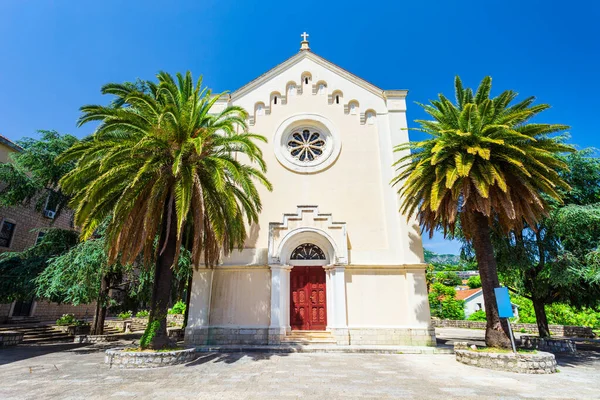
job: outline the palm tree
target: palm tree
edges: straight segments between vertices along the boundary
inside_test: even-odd
[[[453,234],[459,223],[466,240],[471,242],[475,251],[481,277],[487,319],[486,342],[488,346],[509,347],[509,340],[499,318],[494,290],[499,284],[493,246],[490,237],[490,225],[494,220],[507,232],[522,228],[525,223],[532,228],[547,212],[547,199],[552,198],[560,201],[558,187],[569,188],[557,172],[566,168],[566,164],[557,157],[562,152],[573,151],[572,147],[562,143],[563,137],[550,136],[569,128],[563,125],[530,123],[531,119],[550,106],[545,104],[533,105],[535,98],[530,97],[511,106],[518,93],[507,90],[490,99],[491,77],[484,78],[475,93],[470,89],[464,89],[460,77],[455,78],[456,105],[442,95],[430,105],[421,105],[434,120],[418,120],[419,130],[432,136],[427,140],[399,145],[394,150],[403,154],[396,163],[399,173],[391,184],[400,186],[399,193],[403,198],[401,211],[411,216],[416,214],[423,229],[431,235],[437,229],[442,229],[445,234]]]
[[[80,226],[82,239],[90,237],[105,218],[111,217],[106,232],[107,251],[110,264],[118,259],[124,264],[140,259],[147,265],[156,264],[148,328],[142,339],[141,347],[162,348],[167,344],[166,319],[172,278],[182,244],[192,249],[192,265],[198,266],[202,261],[209,267],[218,263],[220,255],[242,247],[246,236],[246,224],[256,223],[261,207],[256,181],[272,190],[265,176],[266,166],[256,141],[266,141],[265,137],[247,132],[246,111],[234,105],[212,115],[209,111],[221,95],[212,96],[210,91],[201,87],[201,79],[194,85],[191,74],[173,76],[161,71],[157,76],[158,82],[146,82],[135,84],[106,84],[101,93],[117,96],[110,106],[88,105],[81,107],[80,125],[94,121],[101,121],[91,138],[76,145],[60,158],[61,163],[77,159],[77,167],[60,181],[63,189],[73,195],[72,206],[75,211],[75,223]]]

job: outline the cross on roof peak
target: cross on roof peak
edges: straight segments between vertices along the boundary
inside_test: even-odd
[[[301,49],[299,50],[310,50],[309,45],[309,43],[307,39],[309,35],[305,32],[302,32],[304,33],[300,35],[303,39],[303,40],[301,43]]]

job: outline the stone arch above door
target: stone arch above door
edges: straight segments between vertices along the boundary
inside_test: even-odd
[[[325,254],[325,260],[322,260],[323,265],[348,265],[348,250],[346,226],[346,222],[334,222],[331,214],[320,214],[317,206],[298,206],[296,213],[283,214],[283,222],[273,222],[269,224],[269,236],[268,259],[269,264],[279,264],[290,265],[290,258],[293,251],[301,244],[308,243],[318,246]],[[291,263],[299,263],[297,261]]]

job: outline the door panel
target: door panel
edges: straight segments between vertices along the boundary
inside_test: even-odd
[[[290,324],[293,330],[325,330],[327,325],[326,306],[326,285],[325,272],[321,266],[311,267],[297,266],[292,269],[290,276],[290,292],[291,299],[290,306]]]

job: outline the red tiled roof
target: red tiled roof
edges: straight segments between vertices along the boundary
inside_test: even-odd
[[[464,300],[481,291],[481,287],[476,289],[458,290],[456,292],[456,297],[454,297],[458,300]]]

